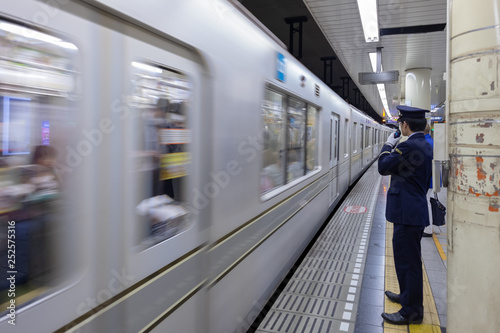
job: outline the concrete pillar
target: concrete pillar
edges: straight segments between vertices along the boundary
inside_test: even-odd
[[[431,68],[415,68],[413,69],[407,69],[405,79],[405,97],[406,105],[420,108],[430,110],[431,102]]]
[[[448,300],[447,331],[455,333],[484,332],[500,332],[500,288],[498,282],[500,275],[500,88],[500,0],[456,1],[449,0],[448,24],[449,34],[449,91],[447,108],[448,148],[451,165],[448,192],[448,213],[447,217],[448,251],[447,294]]]

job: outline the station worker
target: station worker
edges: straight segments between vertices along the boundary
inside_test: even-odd
[[[401,137],[395,137],[395,132],[390,135],[382,149],[378,162],[378,170],[381,175],[391,175],[390,186],[387,193],[386,220],[394,224],[393,245],[395,267],[400,289],[400,295],[390,291],[384,292],[390,300],[401,304],[402,308],[397,313],[382,313],[382,317],[388,322],[396,325],[417,324],[422,322],[424,313],[423,304],[423,279],[420,242],[425,228],[429,223],[427,199],[426,195],[430,184],[432,157],[432,148],[426,140],[423,132],[427,123],[425,114],[428,110],[401,105],[397,107],[400,115],[398,120],[402,136],[408,136],[407,140],[397,145]]]

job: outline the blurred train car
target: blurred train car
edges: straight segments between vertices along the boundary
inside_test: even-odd
[[[286,47],[234,2],[217,0],[166,1],[70,0],[39,1],[21,0],[4,5],[0,11],[0,97],[1,133],[0,180],[1,332],[139,332],[245,332],[350,185],[373,162],[390,131],[345,102],[287,52]]]

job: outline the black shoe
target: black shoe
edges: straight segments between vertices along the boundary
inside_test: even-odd
[[[400,303],[400,295],[392,292],[390,291],[385,291],[385,295],[393,302],[401,304]]]
[[[423,237],[431,237],[434,235],[431,233],[426,233],[424,232],[422,236]]]
[[[421,316],[416,313],[413,314],[407,317],[402,316],[399,312],[389,314],[384,312],[383,314],[382,312],[382,317],[389,323],[396,325],[420,324],[421,324],[423,320],[423,316]]]

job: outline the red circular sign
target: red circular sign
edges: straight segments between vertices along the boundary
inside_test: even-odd
[[[367,207],[363,206],[355,205],[351,206],[347,206],[344,208],[344,212],[349,213],[359,214],[360,213],[364,213],[367,211]]]

